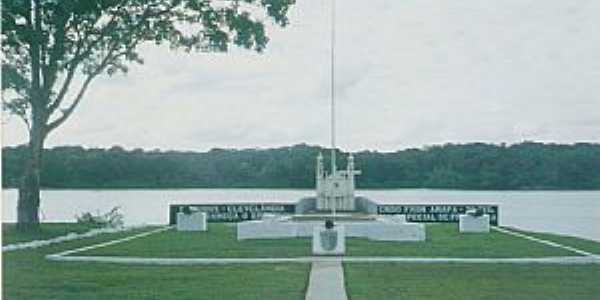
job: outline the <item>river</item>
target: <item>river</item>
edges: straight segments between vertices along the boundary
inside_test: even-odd
[[[500,224],[504,226],[511,226],[541,232],[550,232],[581,237],[600,241],[600,191],[469,191],[414,189],[394,189],[392,190],[360,190],[356,193],[381,203],[408,204],[495,204],[499,206]],[[314,195],[314,190],[268,189],[148,189],[114,190],[42,190],[41,219],[47,222],[74,221],[75,216],[84,212],[103,213],[118,205],[125,216],[125,224],[164,224],[168,222],[168,204],[183,203],[262,202],[293,202],[303,197]],[[16,209],[17,191],[13,189],[2,190],[2,214],[3,222],[14,222],[16,218]]]

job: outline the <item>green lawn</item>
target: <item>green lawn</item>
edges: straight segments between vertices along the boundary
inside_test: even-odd
[[[294,257],[311,255],[311,242],[309,238],[301,239],[246,240],[237,241],[235,224],[217,223],[209,223],[209,232],[179,232],[174,229],[115,245],[79,253],[77,255],[129,256],[150,257],[179,257],[183,258],[198,257]]]
[[[552,265],[472,264],[451,264],[371,263],[346,263],[344,267],[347,292],[351,300],[370,299],[510,299],[544,300],[555,299],[597,299],[600,294],[600,286],[597,281],[600,276],[600,265],[570,265],[566,266]]]
[[[99,243],[132,235],[150,229],[139,229],[128,232],[100,235],[94,238],[73,241],[35,249],[3,253],[2,270],[2,299],[303,299],[308,280],[310,264],[223,265],[215,266],[148,266],[46,261],[45,255]],[[466,264],[349,263],[344,265],[347,291],[352,299],[595,299],[600,292],[600,265],[561,266],[557,265]],[[167,257],[289,257],[310,255],[310,239],[236,241],[235,227],[230,224],[211,223],[207,233],[179,232],[171,230],[128,242],[83,253],[89,255],[160,256]],[[361,239],[348,239],[347,244],[348,255],[375,255],[481,257],[541,256],[569,255],[568,252],[500,233],[459,235],[455,224],[428,225],[428,241],[421,243],[400,243],[374,242]],[[64,224],[44,224],[41,238],[52,232],[69,232],[77,230]],[[6,238],[13,241],[26,240],[35,236],[29,233],[23,235],[13,230],[5,230]],[[558,237],[567,242],[597,249],[598,243],[566,237]]]
[[[233,224],[210,223],[208,232],[178,232],[174,230],[167,231],[120,244],[80,253],[77,255],[126,256],[153,257],[180,257],[184,258],[199,257],[295,257],[311,255],[311,239],[250,240],[236,241],[236,228]],[[460,234],[456,224],[427,224],[427,240],[423,242],[378,242],[360,238],[351,238],[346,240],[347,256],[400,256],[423,257],[497,257],[501,258],[524,257],[573,256],[578,254],[572,252],[494,231],[487,234]]]
[[[41,224],[40,229],[35,231],[21,232],[17,233],[15,223],[2,223],[2,245],[6,245],[15,243],[26,242],[36,240],[43,240],[65,235],[72,232],[77,233],[84,233],[90,230],[99,226],[89,224],[69,223],[47,223]]]
[[[3,253],[2,268],[2,299],[303,299],[308,280],[310,264],[246,265],[170,267],[162,266],[144,266],[86,263],[51,262],[44,259],[45,255],[94,244],[130,235],[142,230],[132,232],[101,235],[95,238],[80,240],[44,247],[39,249],[25,250]]]
[[[494,231],[487,233],[478,233],[462,234],[458,232],[458,224],[427,224],[427,238],[425,242],[407,242],[403,243],[370,241],[366,239],[347,239],[347,256],[400,256],[427,257],[480,258],[494,257],[499,258],[522,257],[572,256],[578,254],[565,250],[548,246],[521,238]]]
[[[586,251],[600,256],[600,242],[579,238],[561,235],[546,233],[539,233],[527,232],[510,228],[511,230],[526,234],[534,237],[554,242],[581,250]]]

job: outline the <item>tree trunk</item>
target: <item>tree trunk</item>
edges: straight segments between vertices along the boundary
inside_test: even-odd
[[[31,127],[29,131],[29,143],[24,160],[24,170],[19,188],[19,195],[17,207],[17,229],[21,231],[39,229],[40,182],[40,175],[43,144],[45,136],[45,130],[47,115],[45,108],[45,102],[43,102],[40,80],[40,65],[42,36],[40,0],[34,0],[32,1],[26,1],[27,5],[32,8],[34,13],[29,15],[28,24],[33,30],[29,50],[31,58],[31,84],[30,88],[31,118]]]
[[[30,132],[30,139],[24,162],[24,169],[23,176],[20,183],[19,190],[19,195],[17,209],[17,226],[18,230],[35,230],[39,229],[40,184],[40,174],[42,158],[42,153],[44,138],[43,126],[34,122],[33,126]]]

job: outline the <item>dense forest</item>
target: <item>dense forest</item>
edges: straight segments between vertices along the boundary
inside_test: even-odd
[[[48,188],[176,188],[211,187],[310,188],[314,187],[315,159],[319,152],[327,153],[325,148],[302,144],[294,146],[269,149],[214,149],[207,152],[149,151],[138,149],[129,151],[117,146],[107,149],[86,149],[78,146],[60,147],[45,150],[41,178],[42,186]],[[358,188],[445,188],[468,189],[600,189],[600,144],[579,143],[572,145],[548,144],[526,142],[509,146],[478,143],[457,145],[451,144],[390,152],[363,151],[354,153],[357,167],[364,173],[357,180]],[[20,176],[24,147],[4,147],[2,151],[2,187],[16,187]],[[339,163],[340,167],[345,166],[346,154],[342,153]]]

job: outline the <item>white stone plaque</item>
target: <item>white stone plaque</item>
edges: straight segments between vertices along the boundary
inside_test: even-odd
[[[330,229],[325,228],[324,226],[314,226],[313,228],[312,249],[313,255],[343,255],[345,252],[345,229],[343,225],[337,225]]]
[[[204,212],[195,212],[188,214],[181,212],[177,212],[177,231],[207,231],[207,214]]]
[[[475,216],[467,214],[459,215],[459,232],[464,233],[485,233],[490,231],[490,219],[489,215]]]

